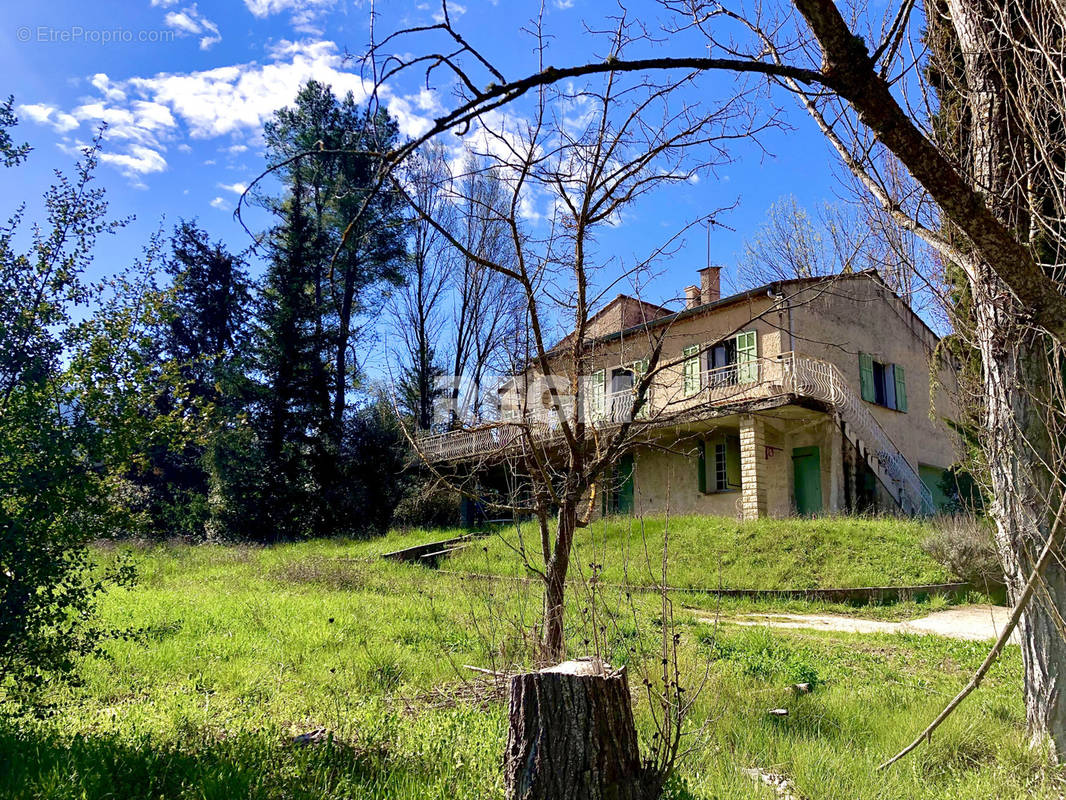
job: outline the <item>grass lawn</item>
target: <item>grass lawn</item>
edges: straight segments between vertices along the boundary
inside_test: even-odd
[[[637,519],[619,518],[600,520],[581,530],[575,544],[574,565],[580,568],[592,563],[603,564],[602,579],[611,582],[652,583],[661,578],[663,542],[668,541],[670,585],[680,587],[758,589],[844,588],[930,584],[950,581],[953,577],[921,550],[920,543],[930,529],[920,521],[889,518],[842,518],[767,520],[743,523],[729,518],[686,517]],[[449,560],[451,568],[516,575],[525,573],[519,553],[524,551],[535,565],[539,557],[539,535],[535,526],[527,524],[518,529],[506,527]]]
[[[15,798],[502,798],[500,759],[506,733],[506,708],[492,697],[454,698],[474,675],[463,664],[501,667],[526,663],[539,600],[537,587],[506,580],[487,582],[379,560],[377,554],[428,538],[418,531],[371,542],[313,542],[267,548],[164,546],[136,551],[141,580],[135,590],[110,593],[101,611],[113,625],[140,629],[137,639],[109,643],[107,658],[89,658],[80,666],[81,687],[55,691],[60,711],[45,720],[0,720],[0,796]],[[874,773],[875,764],[907,742],[964,683],[988,645],[902,635],[858,636],[703,625],[678,605],[676,618],[686,685],[694,690],[705,672],[708,678],[691,717],[690,753],[669,788],[671,798],[775,798],[739,770],[755,766],[788,775],[807,799],[1058,797],[1058,776],[1042,769],[1026,747],[1018,649],[1012,646],[985,682],[929,744],[887,773]],[[773,556],[774,527],[707,521],[707,554],[743,540],[767,573],[746,575],[752,586],[802,578],[802,564],[815,564],[818,585],[851,577],[854,585],[943,579],[913,547],[915,532],[894,521],[878,532],[840,525],[831,535],[850,543],[843,552],[814,545],[820,522],[780,524],[777,540],[791,565],[782,567]],[[578,655],[595,635],[609,661],[627,664],[634,687],[642,671],[655,666],[662,619],[657,596],[605,594],[599,618],[592,617],[587,596],[576,586],[568,610],[569,650]],[[701,540],[695,519],[671,522],[674,546]],[[616,520],[604,531],[611,553],[631,546],[632,533]],[[904,552],[903,566],[891,565],[863,547],[881,540]],[[721,551],[723,585],[746,574],[741,559]],[[634,690],[638,727],[650,736],[650,713],[643,692]],[[699,564],[688,557],[675,561],[678,582],[700,578]],[[321,728],[329,734],[316,746],[295,746],[293,735]],[[454,568],[472,568],[491,554],[477,548],[455,559]],[[513,568],[492,540],[485,540],[501,572]],[[813,693],[794,698],[790,684],[811,681]],[[768,708],[789,707],[789,717],[769,717]],[[790,603],[787,607],[823,611],[824,605]],[[591,535],[583,546],[604,549]]]

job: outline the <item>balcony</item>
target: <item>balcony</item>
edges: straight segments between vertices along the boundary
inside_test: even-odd
[[[519,451],[524,444],[549,445],[563,437],[563,420],[571,424],[580,420],[600,434],[628,422],[647,427],[672,424],[684,418],[696,418],[727,406],[794,394],[796,357],[790,352],[774,358],[762,358],[700,372],[685,368],[684,363],[668,367],[657,373],[649,387],[645,404],[634,417],[635,391],[631,388],[606,394],[584,393],[580,417],[576,415],[572,398],[556,398],[555,405],[546,405],[468,429],[421,437],[417,440],[419,452],[431,463],[489,458]]]

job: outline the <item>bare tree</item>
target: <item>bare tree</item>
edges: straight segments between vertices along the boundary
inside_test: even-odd
[[[453,426],[464,416],[482,417],[486,376],[512,365],[524,304],[519,285],[503,272],[485,265],[489,262],[513,271],[518,257],[514,233],[511,228],[508,192],[499,174],[501,166],[468,151],[452,199],[456,207],[454,237],[462,246],[453,249],[453,294],[451,372],[447,389]]]
[[[409,252],[410,263],[405,284],[398,290],[395,308],[397,337],[401,343],[400,362],[404,367],[400,379],[402,400],[418,429],[429,430],[434,418],[434,402],[439,393],[438,380],[444,372],[439,363],[444,354],[438,352],[437,343],[441,340],[445,322],[444,304],[448,297],[451,257],[449,246],[437,229],[422,217],[416,216],[411,225]],[[450,198],[451,177],[445,147],[432,141],[407,160],[405,182],[417,205],[447,228],[454,226],[454,213]]]
[[[690,84],[687,76],[661,82],[627,81],[620,75],[606,74],[599,84],[567,89],[541,87],[530,119],[482,118],[476,131],[484,146],[481,154],[507,188],[506,204],[480,202],[481,208],[492,208],[509,232],[509,246],[498,253],[481,251],[440,224],[436,228],[472,263],[519,288],[524,306],[523,330],[528,331],[528,349],[517,365],[520,376],[513,387],[516,406],[506,424],[512,446],[508,469],[519,492],[499,505],[536,518],[540,532],[537,562],[529,565],[543,579],[545,590],[541,637],[544,657],[558,661],[564,654],[564,599],[572,542],[578,528],[587,525],[596,499],[596,486],[609,467],[633,447],[652,420],[642,416],[649,388],[660,373],[679,365],[659,361],[666,330],[649,331],[638,346],[645,365],[632,378],[624,409],[607,409],[586,383],[601,353],[591,333],[592,308],[620,282],[633,283],[677,242],[676,236],[646,259],[608,277],[595,252],[596,232],[616,222],[628,205],[662,186],[688,181],[692,175],[728,158],[724,143],[731,137],[754,135],[773,120],[758,122],[744,94],[709,108],[680,101],[680,90]],[[645,41],[643,31],[622,16],[608,37],[612,59],[622,58],[626,48]],[[544,216],[536,231],[525,230],[521,219],[533,207]],[[552,331],[569,331],[557,346]],[[670,406],[660,398],[658,410]],[[530,414],[532,404],[542,413]]]
[[[694,81],[700,73],[716,71],[765,76],[767,85],[791,92],[889,218],[931,246],[943,261],[959,266],[967,284],[976,342],[982,365],[984,443],[1001,554],[1012,596],[1021,604],[1036,555],[1062,535],[1054,510],[1063,492],[1063,474],[1048,424],[1064,416],[1055,381],[1066,327],[1066,297],[1062,286],[1066,181],[1062,179],[1066,93],[1062,55],[1066,16],[1061,0],[948,0],[931,6],[923,21],[945,35],[944,87],[952,92],[956,125],[933,124],[943,100],[931,93],[914,0],[900,0],[882,14],[853,8],[847,22],[835,0],[794,0],[779,10],[700,0],[661,0],[653,5],[670,19],[659,33],[673,42],[668,55],[629,58],[619,50],[561,67],[539,65],[527,75],[510,79],[486,60],[454,26],[445,5],[441,23],[397,35],[439,34],[449,46],[417,50],[414,57],[391,62],[380,78],[416,64],[449,71],[466,92],[454,110],[441,116],[423,138],[464,126],[530,94],[592,75],[604,75],[609,83],[631,73],[648,81],[674,72]],[[1041,597],[1021,618],[1026,704],[1034,742],[1052,736],[1058,758],[1066,757],[1066,650],[1061,633],[1066,602],[1066,569],[1057,559],[1045,566]],[[895,196],[882,168],[889,156],[899,160],[921,191],[908,205]],[[578,459],[565,493],[569,499],[586,481],[584,459]],[[565,544],[576,518],[570,512],[559,520],[559,540]],[[929,208],[944,224],[930,225]],[[605,454],[616,458],[619,447],[608,445]]]
[[[828,204],[820,208],[814,219],[798,202],[795,196],[788,195],[773,203],[767,211],[765,221],[756,233],[746,241],[738,267],[739,275],[752,286],[779,280],[829,275],[851,269],[854,255],[849,234],[851,226],[842,220],[843,212]]]

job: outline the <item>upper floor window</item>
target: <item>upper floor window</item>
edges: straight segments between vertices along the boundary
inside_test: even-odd
[[[739,333],[734,336],[722,340],[706,350],[706,377],[701,383],[714,387],[727,386],[757,382],[759,378],[759,367],[757,349],[757,332],[752,330]],[[699,345],[684,348],[683,355],[687,357],[684,366],[684,388],[686,394],[692,394],[701,389]]]
[[[862,400],[903,412],[907,412],[907,399],[905,373],[904,368],[898,364],[887,363],[875,360],[871,354],[860,352],[859,357],[861,396]]]

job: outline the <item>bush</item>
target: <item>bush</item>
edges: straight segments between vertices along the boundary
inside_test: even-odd
[[[934,521],[934,532],[924,539],[921,546],[928,554],[960,579],[971,583],[976,587],[985,591],[1002,588],[1005,584],[1003,572],[994,542],[991,528],[987,521],[972,515],[941,516]]]
[[[396,508],[393,520],[394,525],[404,529],[457,527],[461,521],[461,498],[457,492],[428,478],[413,481],[407,492]]]

